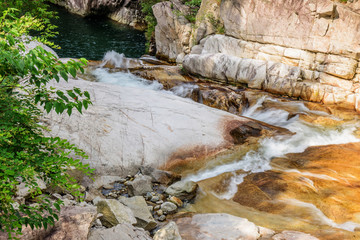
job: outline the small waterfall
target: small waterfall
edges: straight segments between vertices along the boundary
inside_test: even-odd
[[[103,61],[101,65],[99,66],[103,67],[107,64],[113,65],[116,68],[128,69],[129,63],[129,59],[125,57],[126,56],[122,53],[118,53],[112,50],[105,53],[105,54],[102,61]]]

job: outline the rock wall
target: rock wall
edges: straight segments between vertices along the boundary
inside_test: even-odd
[[[97,15],[102,15],[107,16],[112,19],[120,23],[128,25],[140,30],[144,30],[146,28],[146,24],[144,20],[140,9],[140,5],[139,1],[133,0],[57,0],[56,4],[64,6],[71,12],[82,16]]]
[[[185,69],[194,74],[237,84],[247,84],[251,87],[306,100],[331,104],[340,104],[360,111],[360,70],[359,66],[360,48],[360,17],[358,8],[360,3],[356,2],[346,4],[328,0],[312,0],[300,1],[278,0],[273,1],[251,0],[203,0],[190,38],[181,38],[179,34],[178,42],[185,40],[191,49],[191,54],[181,58]],[[166,32],[162,31],[163,22],[156,33],[156,39],[167,45],[163,40]],[[177,52],[178,56],[187,54],[187,51]],[[224,35],[213,35],[217,33],[224,33]],[[163,5],[171,2],[164,2]]]
[[[157,20],[157,25],[155,29],[156,55],[160,58],[166,59],[171,62],[182,62],[184,56],[190,52],[189,46],[191,33],[192,29],[191,23],[184,16],[188,14],[190,10],[188,6],[182,4],[180,0],[171,0],[171,2],[161,2],[157,4],[152,7],[154,15]]]

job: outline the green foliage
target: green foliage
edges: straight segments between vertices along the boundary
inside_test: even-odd
[[[213,14],[207,14],[206,16],[207,18],[214,28],[216,33],[219,34],[224,34],[225,32],[224,24],[220,21],[220,19],[215,18]]]
[[[191,1],[186,1],[185,4],[186,5],[190,7],[190,14],[186,15],[185,16],[185,17],[189,22],[194,23],[196,22],[196,16],[199,9],[201,5],[201,1],[203,0],[189,0]]]
[[[20,234],[23,224],[35,228],[46,227],[53,224],[58,218],[61,201],[52,202],[40,189],[36,181],[41,178],[49,186],[56,186],[77,196],[80,194],[75,180],[66,171],[71,168],[76,168],[89,175],[92,170],[86,165],[82,164],[79,159],[86,158],[84,152],[65,140],[55,137],[48,137],[44,135],[45,129],[39,122],[42,112],[39,106],[43,106],[48,113],[52,110],[59,114],[65,111],[70,115],[74,108],[80,112],[91,103],[89,93],[76,88],[68,90],[64,92],[48,86],[49,82],[54,80],[58,83],[62,78],[67,81],[69,75],[76,76],[77,71],[82,71],[87,61],[82,58],[80,62],[72,61],[65,64],[60,61],[52,54],[39,46],[26,53],[24,43],[29,41],[28,35],[29,31],[42,29],[44,21],[25,15],[19,18],[17,10],[11,9],[3,12],[0,18],[0,230],[8,233],[11,238],[14,234]],[[15,198],[17,190],[17,185],[22,182],[31,189],[31,197],[26,203],[16,203]],[[36,202],[30,206],[28,201]],[[38,40],[44,40],[40,36]]]
[[[47,0],[5,0],[0,2],[0,13],[10,8],[18,9],[18,11],[13,13],[16,17],[20,17],[25,15],[28,16],[36,16],[38,24],[37,27],[32,29],[36,34],[40,36],[41,40],[50,46],[54,46],[53,43],[47,41],[47,39],[53,37],[58,34],[55,30],[57,27],[50,23],[51,18],[57,18],[56,12],[48,10],[49,6],[46,4]]]

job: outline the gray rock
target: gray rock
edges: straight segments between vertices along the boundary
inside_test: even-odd
[[[318,238],[314,237],[309,234],[301,233],[303,232],[291,231],[284,231],[280,233],[273,236],[272,239],[275,240],[319,240]]]
[[[133,196],[140,196],[144,195],[148,192],[149,192],[153,191],[152,186],[151,177],[143,175],[138,175],[133,181],[129,182],[128,188],[130,192]]]
[[[96,207],[92,206],[83,207],[77,206],[71,206],[67,207],[62,207],[59,218],[59,221],[56,221],[54,226],[48,225],[47,229],[42,228],[32,230],[29,226],[23,227],[22,232],[21,239],[47,239],[52,240],[63,239],[67,239],[86,240],[93,222],[95,221],[96,213]],[[1,231],[0,235],[0,239],[9,239],[6,237],[2,238],[3,236]]]
[[[25,198],[29,197],[29,196],[33,190],[26,186],[27,185],[23,182],[21,182],[17,187],[17,194],[16,192],[17,197],[21,198]],[[39,178],[36,178],[37,189],[38,187],[40,190],[44,190],[46,189],[46,185],[44,181]]]
[[[134,226],[140,227],[146,230],[150,230],[154,229],[157,225],[149,210],[144,198],[141,196],[137,196],[129,198],[124,197],[120,197],[119,200],[120,202],[131,209],[137,221],[136,225]]]
[[[180,235],[179,230],[175,222],[171,221],[169,223],[159,230],[156,233],[153,238],[155,240],[180,240],[182,239]]]
[[[187,161],[186,156],[200,155],[205,157],[211,153],[205,149],[215,149],[220,152],[233,146],[233,140],[228,137],[233,128],[234,124],[244,125],[255,121],[202,105],[191,100],[157,91],[120,86],[103,83],[69,79],[69,82],[61,81],[52,85],[60,90],[77,87],[90,93],[93,104],[82,114],[75,112],[70,117],[65,114],[60,115],[53,111],[45,115],[43,120],[52,131],[48,134],[55,134],[59,137],[68,139],[71,143],[75,143],[89,155],[89,159],[82,159],[83,163],[88,164],[100,175],[121,175],[138,171],[140,165],[149,165],[156,168],[164,165],[171,160],[184,159],[181,163]]]
[[[175,213],[177,209],[177,207],[174,203],[170,202],[166,202],[161,205],[161,210],[170,214]]]
[[[161,222],[162,222],[166,220],[166,216],[164,215],[160,215],[162,216],[159,216],[158,220]]]
[[[152,239],[143,229],[135,227],[130,224],[126,223],[123,223],[108,229],[96,229],[96,228],[91,230],[89,235],[88,240],[120,240],[150,240]]]
[[[260,238],[259,228],[253,223],[248,221],[247,219],[234,216],[227,214],[197,214],[193,216],[177,219],[176,222],[177,225],[182,238],[187,239],[235,239],[252,240],[256,240]]]
[[[117,225],[121,223],[125,223],[136,224],[137,222],[131,209],[121,203],[117,200],[111,199],[104,199],[97,202],[97,209],[98,213],[100,213],[104,215],[100,217],[100,219],[103,225],[109,228]]]
[[[160,201],[160,197],[156,195],[154,196],[152,196],[150,200],[150,201],[155,203],[159,201]]]
[[[175,182],[181,180],[181,175],[168,171],[161,170],[152,168],[153,167],[144,167],[140,168],[141,172],[145,175],[151,176],[153,182],[162,184],[167,186],[170,185]]]
[[[180,181],[173,184],[166,189],[166,193],[170,195],[175,196],[180,199],[183,200],[189,200],[193,199],[196,195],[197,190],[198,188],[198,184],[192,181]]]

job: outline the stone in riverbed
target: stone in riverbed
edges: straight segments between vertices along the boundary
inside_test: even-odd
[[[138,175],[133,181],[129,182],[128,188],[130,192],[133,196],[140,196],[144,195],[148,192],[152,192],[152,180],[150,176],[140,175]]]
[[[139,170],[145,175],[151,176],[152,178],[152,182],[159,183],[167,186],[170,185],[175,182],[181,180],[181,175],[174,173],[170,171],[167,171],[156,169],[149,167],[143,167]]]
[[[174,196],[182,200],[189,200],[193,199],[196,195],[196,194],[198,187],[198,186],[195,182],[191,181],[180,181],[173,184],[166,189],[166,193],[170,195]]]
[[[121,203],[117,200],[111,199],[104,199],[97,202],[97,212],[103,214],[103,215],[100,219],[103,225],[109,228],[115,226],[119,224],[124,223],[136,224],[137,222],[131,209]]]
[[[180,235],[179,230],[175,222],[171,221],[169,223],[159,230],[156,233],[153,238],[155,240],[180,240],[182,239]]]
[[[152,239],[143,229],[135,227],[130,224],[126,223],[122,223],[122,224],[117,225],[114,227],[107,229],[95,229],[91,230],[88,240],[112,240],[116,239],[125,240],[150,240]]]
[[[154,229],[157,225],[151,214],[147,205],[144,198],[141,196],[136,196],[134,197],[128,198],[124,197],[120,197],[119,200],[120,202],[131,209],[137,221],[136,225],[134,226],[140,227],[146,230],[150,230]]]
[[[167,213],[170,214],[176,212],[177,208],[177,207],[174,203],[170,202],[166,202],[162,204],[161,205],[161,209],[162,211]]]
[[[183,239],[192,240],[217,239],[232,239],[253,240],[257,240],[260,236],[259,229],[260,228],[253,223],[248,221],[247,219],[234,216],[227,214],[197,214],[193,216],[177,219],[176,222],[179,229],[180,234]]]

